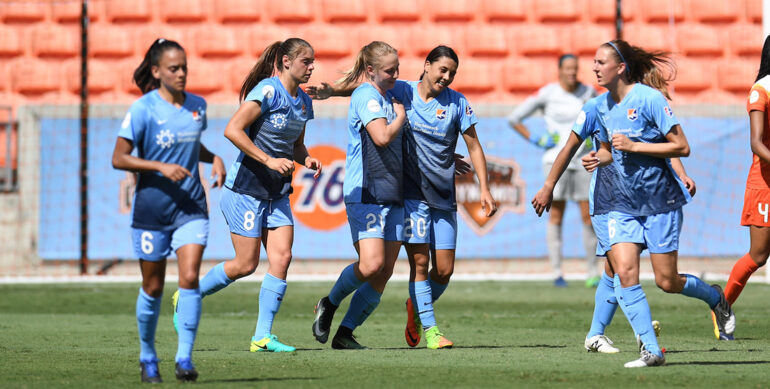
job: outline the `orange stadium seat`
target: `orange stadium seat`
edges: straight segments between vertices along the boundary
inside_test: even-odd
[[[519,21],[525,21],[527,18],[527,11],[524,0],[483,0],[480,10],[485,16],[487,20],[491,22],[502,21],[508,22]]]
[[[633,45],[639,46],[647,50],[666,51],[671,51],[675,42],[673,41],[670,29],[668,24],[658,24],[654,25],[634,23],[629,23],[624,27],[623,34],[623,38],[628,42]],[[677,29],[677,32],[681,30]]]
[[[611,23],[614,25],[616,17],[616,4],[617,0],[588,0],[588,4],[587,11],[588,9],[589,20],[600,23]],[[634,8],[630,2],[624,2],[621,8],[621,14],[624,21],[632,20],[635,15]]]
[[[539,25],[528,25],[517,28],[511,35],[513,39],[512,44],[521,55],[529,56],[546,55],[560,55],[565,49],[565,42],[561,41],[555,30],[551,27]]]
[[[489,61],[473,59],[464,60],[452,84],[452,88],[464,94],[484,93],[494,90],[496,85],[500,83],[501,67]]]
[[[535,60],[529,59],[517,58],[508,60],[503,64],[502,80],[506,91],[524,93],[533,93],[544,85],[557,79],[557,68],[555,62],[550,60]]]
[[[90,28],[89,35],[89,56],[98,57],[128,57],[133,55],[133,47],[129,32],[122,26],[95,24]],[[147,47],[150,47],[148,42]]]
[[[24,94],[40,94],[60,90],[62,81],[60,65],[59,61],[45,61],[41,60],[25,58],[17,60],[12,68],[12,90],[17,93]]]
[[[227,68],[227,62],[219,61],[196,60],[194,63],[189,64],[188,69],[188,75],[186,89],[193,93],[202,95],[205,98],[207,94],[228,88],[226,84],[227,80],[222,78],[222,74]]]
[[[247,37],[243,34],[238,34],[235,29],[207,24],[195,30],[193,42],[196,48],[196,53],[202,57],[234,57],[242,54],[247,47],[246,42]]]
[[[115,90],[115,87],[118,83],[115,69],[120,67],[115,65],[114,61],[93,60],[88,63],[88,78],[87,80],[89,93],[100,93]],[[79,94],[81,87],[80,60],[71,60],[66,63],[64,67],[64,73],[66,74],[67,82],[66,86],[69,91],[75,94]]]
[[[261,55],[265,48],[276,41],[283,41],[296,35],[296,33],[292,32],[288,29],[276,25],[259,23],[259,24],[251,29],[250,38],[250,52],[257,56]],[[310,42],[312,46],[314,42]]]
[[[194,48],[190,36],[185,29],[175,28],[169,25],[160,23],[150,23],[139,25],[127,24],[119,26],[126,30],[130,37],[134,37],[134,51],[139,61],[143,57],[150,46],[156,39],[161,38],[177,41],[181,45],[188,51],[188,57],[190,54],[190,50]]]
[[[200,0],[186,0],[183,2],[176,0],[161,0],[159,6],[161,18],[164,21],[173,23],[178,22],[190,23],[195,22],[201,22],[205,20],[209,11],[208,2],[203,2]]]
[[[28,2],[14,1],[12,2],[4,2],[0,3],[0,16],[5,23],[31,23],[44,20],[48,13],[50,4],[38,1]]]
[[[358,27],[354,30],[348,30],[351,35],[353,35],[352,47],[350,55],[355,55],[362,47],[371,42],[376,40],[386,42],[398,51],[400,60],[414,51],[414,48],[410,46],[410,39],[408,31],[405,32],[403,28],[395,28],[391,26],[377,25],[365,26]],[[314,44],[314,42],[309,43]]]
[[[424,58],[399,58],[400,67],[399,68],[399,79],[407,81],[417,81],[424,72],[424,65],[425,63]],[[466,69],[464,67],[465,63],[461,58],[461,66],[458,70],[458,74]],[[454,87],[453,83],[452,87]]]
[[[507,43],[506,35],[510,30],[498,26],[480,25],[481,26],[465,27],[465,40],[466,52],[472,56],[496,56],[503,57],[509,55],[509,49]]]
[[[240,57],[231,61],[228,69],[230,81],[231,89],[236,95],[233,100],[237,100],[237,94],[239,93],[243,83],[250,71],[256,63],[256,60],[252,60],[251,58]]]
[[[315,56],[318,58],[340,58],[349,55],[354,51],[352,43],[354,38],[347,29],[322,24],[318,25],[309,25],[299,30],[298,35],[309,42],[314,49]]]
[[[81,6],[80,2],[52,2],[52,17],[54,21],[61,23],[79,23],[81,15]],[[104,7],[104,3],[100,2],[88,2],[88,14],[89,22],[99,21],[102,10]]]
[[[455,0],[451,1],[441,0],[426,0],[424,5],[423,10],[430,14],[430,19],[437,21],[450,21],[463,22],[472,20],[476,11],[475,1],[465,0]]]
[[[762,25],[750,24],[738,24],[730,27],[728,33],[730,50],[735,54],[743,56],[757,56],[761,55],[761,51],[764,43],[762,29]]]
[[[389,1],[373,1],[374,12],[379,18],[380,22],[413,22],[420,19],[420,13],[422,9],[421,5],[425,1],[403,0],[393,0]]]
[[[724,52],[724,46],[718,29],[712,26],[700,25],[678,25],[677,32],[677,37],[678,47],[680,51],[689,56],[721,56]]]
[[[24,53],[24,46],[21,40],[21,35],[18,29],[6,26],[0,25],[0,57],[11,57],[20,55]]]
[[[411,51],[419,58],[424,58],[432,49],[441,44],[449,46],[453,48],[458,54],[464,52],[464,39],[461,32],[456,28],[446,26],[434,25],[424,25],[414,26],[409,33]]]
[[[661,0],[646,0],[643,2],[639,2],[635,4],[636,9],[634,11],[642,15],[643,20],[649,22],[668,22],[671,15],[676,22],[681,22],[684,18],[684,6],[682,1]]]
[[[307,23],[313,21],[314,18],[317,11],[312,0],[295,0],[291,1],[266,1],[265,13],[267,17],[278,23],[284,22],[301,23]]]
[[[690,8],[688,14],[693,15],[697,21],[708,23],[728,23],[736,21],[740,13],[744,13],[744,2],[732,0],[708,0],[704,1],[694,1],[690,2]]]
[[[578,20],[580,18],[579,7],[574,1],[552,0],[539,0],[534,2],[534,12],[538,21],[543,22],[570,22]]]
[[[589,24],[579,24],[574,26],[573,25],[571,33],[570,32],[572,52],[577,55],[585,55],[593,57],[599,45],[615,38],[615,31],[614,27],[601,25]]]
[[[749,22],[757,23],[762,24],[762,0],[746,0],[746,15]]]
[[[715,81],[716,67],[712,60],[704,59],[692,59],[682,58],[676,60],[677,72],[676,76],[672,84],[675,91],[692,93],[710,89],[715,87]]]
[[[254,22],[260,20],[264,4],[264,0],[219,0],[214,3],[214,13],[216,16],[216,20],[222,23],[236,22],[237,23]]]
[[[63,26],[54,24],[40,24],[30,31],[30,40],[33,54],[39,57],[73,57],[79,55],[80,51],[80,26],[72,25]]]
[[[336,0],[323,0],[321,6],[324,20],[329,23],[344,22],[365,22],[367,19],[367,3],[360,1]]]
[[[149,22],[152,18],[153,10],[149,1],[147,0],[135,0],[133,1],[110,1],[106,3],[105,11],[107,19],[112,22]]]
[[[717,72],[718,86],[723,90],[741,95],[744,99],[748,93],[756,78],[757,72],[759,66],[758,62],[753,60],[739,59],[731,58],[733,59],[722,59],[717,65]]]

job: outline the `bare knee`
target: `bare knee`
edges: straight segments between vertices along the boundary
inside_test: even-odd
[[[368,261],[359,261],[358,269],[361,274],[365,280],[368,280],[379,275],[383,271],[384,265],[382,260],[377,261],[373,260]]]
[[[234,280],[253,274],[257,268],[259,262],[259,258],[241,259],[237,258],[231,262],[231,266],[227,266],[229,267],[226,272],[228,276]]]
[[[199,278],[199,268],[191,268],[189,269],[179,269],[179,286],[185,289],[193,289],[198,288]]]
[[[143,280],[142,284],[142,288],[145,293],[150,296],[154,298],[160,297],[162,295],[164,286],[164,279],[156,279],[147,279]]]
[[[449,283],[450,279],[453,274],[453,266],[444,266],[446,267],[435,268],[434,270],[433,277],[434,281],[444,284]]]
[[[667,293],[680,293],[683,288],[683,284],[680,279],[678,275],[675,277],[664,277],[656,278],[656,285],[662,290]]]

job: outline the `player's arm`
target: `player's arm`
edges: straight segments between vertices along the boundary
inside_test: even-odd
[[[522,123],[524,119],[532,115],[535,111],[544,107],[545,103],[543,90],[541,89],[537,94],[528,98],[514,109],[507,119],[510,126],[523,137],[532,143],[538,146],[547,149],[556,146],[552,136],[546,132],[534,132]]]
[[[473,167],[477,175],[480,187],[480,201],[487,217],[493,216],[497,210],[497,205],[489,189],[489,185],[486,159],[475,129],[475,125],[471,125],[463,134],[463,138],[466,144]]]
[[[125,170],[135,172],[159,172],[167,178],[173,181],[179,181],[192,175],[187,169],[177,164],[164,163],[159,161],[149,160],[144,159],[131,155],[133,148],[133,142],[126,138],[118,137],[114,149],[112,159],[112,164],[115,169]]]
[[[770,163],[770,151],[763,141],[764,132],[765,112],[757,110],[751,110],[749,114],[750,122],[750,144],[752,152],[758,156],[764,163]]]
[[[247,135],[245,129],[261,115],[261,106],[259,102],[255,101],[244,101],[225,127],[224,136],[234,144],[237,148],[256,161],[265,165],[269,168],[276,171],[285,176],[291,175],[294,167],[293,162],[285,158],[273,158],[257,147]]]
[[[541,216],[544,211],[549,211],[552,201],[554,187],[560,178],[577,151],[584,141],[573,131],[571,131],[567,142],[557,156],[554,162],[542,188],[537,193],[531,202],[538,216]]]
[[[673,169],[677,175],[682,181],[691,196],[695,194],[696,190],[696,186],[694,180],[688,176],[685,170],[684,166],[679,158],[671,158],[670,161]]]
[[[317,159],[310,156],[308,151],[304,143],[305,129],[304,127],[298,139],[295,141],[294,148],[293,157],[295,162],[300,164],[304,166],[309,169],[316,170],[314,177],[316,180],[320,175],[322,170],[322,166],[321,162]]]
[[[632,141],[623,134],[613,134],[611,141],[614,148],[621,151],[641,154],[653,157],[664,158],[668,158],[685,157],[689,156],[690,148],[687,140],[679,124],[675,124],[666,135],[667,142],[657,143],[649,143]]]
[[[406,117],[405,109],[402,103],[394,98],[392,101],[393,107],[396,117],[389,125],[386,119],[382,117],[377,118],[367,123],[365,127],[377,147],[385,147],[396,138],[405,123]]]
[[[224,181],[226,175],[226,171],[223,160],[218,156],[205,147],[205,145],[201,144],[199,154],[199,161],[212,164],[211,175],[211,179],[214,180],[212,187],[221,187]]]
[[[305,89],[306,93],[313,99],[318,100],[322,100],[336,96],[351,96],[353,92],[361,83],[359,82],[354,83],[342,84],[336,82],[332,84],[324,82],[322,82],[320,86],[307,86]]]

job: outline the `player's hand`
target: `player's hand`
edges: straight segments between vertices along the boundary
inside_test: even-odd
[[[480,201],[482,208],[485,212],[485,217],[490,217],[494,215],[497,211],[497,205],[491,194],[489,190],[482,190],[480,197]]]
[[[315,170],[314,176],[314,179],[318,179],[322,171],[322,164],[318,159],[308,156],[305,160],[305,167],[308,169]]]
[[[555,146],[558,142],[559,138],[558,134],[552,134],[546,131],[539,133],[531,130],[529,140],[534,144],[544,149],[549,149]]]
[[[688,176],[682,176],[684,177],[680,177],[686,188],[691,196],[694,196],[696,192],[696,185],[693,179]]]
[[[191,177],[191,173],[185,168],[177,164],[164,163],[159,167],[159,172],[165,177],[174,182],[181,181],[187,177]]]
[[[628,152],[632,152],[633,147],[636,142],[632,141],[625,135],[616,133],[617,134],[613,134],[611,141],[613,148],[620,151]]]
[[[226,176],[226,171],[223,160],[219,156],[214,156],[212,163],[211,174],[210,180],[213,182],[211,188],[222,187]]]
[[[585,170],[589,172],[593,172],[599,165],[599,158],[595,155],[597,155],[596,151],[591,151],[581,158],[581,162]]]
[[[398,116],[405,116],[405,109],[403,103],[398,100],[394,97],[391,100],[391,101],[393,105],[394,113]]]
[[[320,86],[307,86],[304,91],[313,99],[318,100],[322,100],[327,99],[332,96],[334,89],[330,83],[322,82]]]
[[[544,211],[549,211],[552,203],[553,194],[553,190],[549,189],[544,186],[544,187],[539,190],[534,197],[531,202],[536,213],[537,213],[538,217],[542,216]]]
[[[471,172],[471,165],[464,160],[464,156],[460,154],[454,153],[455,169],[455,175],[458,176]]]
[[[271,158],[265,163],[269,168],[278,172],[283,176],[287,176],[291,175],[294,169],[294,163],[286,158]]]

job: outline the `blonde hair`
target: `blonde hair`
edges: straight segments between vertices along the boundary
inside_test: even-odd
[[[358,53],[353,67],[345,73],[343,77],[336,82],[341,85],[349,85],[359,82],[366,74],[367,66],[371,66],[376,69],[381,67],[381,58],[389,54],[398,54],[396,49],[384,42],[380,41],[373,41],[362,48]]]

